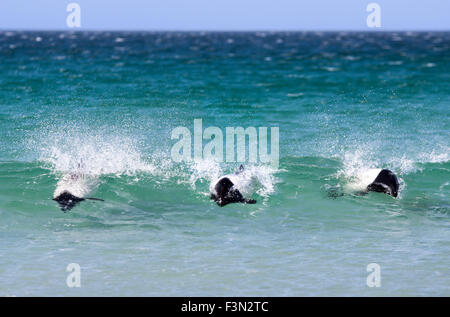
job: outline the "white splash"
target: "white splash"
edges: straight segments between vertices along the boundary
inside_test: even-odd
[[[350,178],[348,182],[344,186],[344,188],[350,191],[356,192],[357,191],[366,191],[368,185],[370,185],[376,178],[381,171],[383,169],[379,168],[370,168],[368,169],[361,169],[357,174]]]
[[[77,135],[66,138],[58,138],[53,140],[53,144],[46,148],[41,155],[40,160],[50,164],[57,173],[77,173],[92,176],[98,176],[106,174],[127,175],[133,175],[139,171],[151,172],[156,169],[153,165],[144,161],[141,154],[132,140],[122,137],[109,136],[111,137],[85,135],[81,136]]]
[[[71,173],[67,173],[58,181],[53,197],[55,198],[61,194],[66,191],[77,197],[83,198],[90,194],[98,185],[98,179],[99,178],[83,174]]]
[[[229,178],[234,185],[235,188],[241,192],[244,197],[249,197],[255,193],[261,196],[265,197],[274,192],[274,185],[276,181],[274,174],[276,171],[269,166],[261,165],[247,165],[242,172],[229,174],[218,177],[211,178],[210,189],[211,194],[215,192],[215,184],[221,179],[225,177]]]
[[[343,187],[345,192],[351,192],[366,191],[368,185],[373,182],[381,170],[378,166],[378,162],[372,161],[367,158],[367,153],[358,149],[357,151],[345,153],[344,158],[344,167],[338,172],[337,176],[345,178],[345,183]]]

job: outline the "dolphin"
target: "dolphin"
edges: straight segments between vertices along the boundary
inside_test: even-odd
[[[393,197],[397,197],[398,195],[399,184],[397,176],[391,171],[387,169],[382,169],[377,176],[374,181],[367,186],[367,191],[379,192],[387,194]]]
[[[90,197],[83,198],[75,196],[68,191],[64,191],[56,197],[53,198],[53,200],[58,202],[62,211],[66,211],[70,210],[82,201],[87,200],[105,201],[103,199]]]
[[[230,203],[236,203],[255,204],[256,200],[245,198],[243,196],[237,188],[235,188],[235,185],[230,179],[231,176],[227,176],[227,175],[220,178],[214,186],[214,190],[211,194],[210,198],[216,202],[220,207],[222,207]],[[242,173],[244,169],[242,165],[241,165],[235,175],[238,175]]]
[[[379,169],[369,169],[358,175],[356,182],[353,182],[346,185],[347,190],[349,190],[355,195],[359,196],[363,196],[371,192],[377,192],[384,193],[393,197],[397,197],[399,189],[399,182],[397,176],[390,170],[377,168]],[[332,186],[327,189],[328,197],[335,199],[345,195],[345,193],[340,186]]]
[[[68,173],[58,182],[57,187],[53,196],[53,200],[58,203],[62,211],[69,211],[79,203],[82,201],[87,200],[103,201],[105,200],[97,198],[89,197],[85,197],[85,195],[89,190],[89,182],[86,176],[82,174],[78,173]]]

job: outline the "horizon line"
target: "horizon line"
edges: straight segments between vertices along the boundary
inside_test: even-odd
[[[0,27],[0,32],[156,32],[168,32],[188,32],[199,33],[203,32],[208,33],[236,33],[243,32],[241,33],[260,32],[278,33],[289,32],[322,32],[326,33],[349,32],[364,32],[368,33],[379,32],[410,32],[414,33],[425,32],[450,32],[450,29],[382,29],[378,28],[370,29],[338,29],[334,30],[328,29],[241,29],[237,30],[227,29],[173,29],[106,29],[72,28],[67,28],[63,29],[53,28],[46,29],[46,28],[39,29],[19,28],[12,29]]]

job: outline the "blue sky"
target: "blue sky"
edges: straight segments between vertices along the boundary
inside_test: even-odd
[[[53,29],[62,30],[69,29],[66,25],[66,5],[75,1],[81,6],[81,30],[284,30],[374,30],[367,27],[366,22],[367,14],[366,7],[369,2],[377,2],[381,8],[381,27],[376,30],[450,30],[450,0],[380,0],[376,1],[348,0],[158,0],[128,0],[122,1],[100,0],[0,0],[0,29]]]

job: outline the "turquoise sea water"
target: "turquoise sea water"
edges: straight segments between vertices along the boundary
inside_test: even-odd
[[[450,197],[450,117],[450,33],[216,33],[32,32],[2,31],[0,41],[0,295],[95,295],[308,296],[450,295]],[[210,162],[176,163],[171,158],[171,131],[179,125],[192,130],[195,118],[201,118],[205,127],[280,127],[280,166],[274,170],[262,164],[243,164],[259,182],[255,205],[230,204],[222,209],[208,199],[209,183],[215,176],[233,171],[239,164]],[[67,173],[76,170],[81,161],[83,173],[97,179],[91,194],[106,202],[86,201],[64,214],[52,199],[57,183]],[[360,196],[351,191],[360,174],[371,168],[389,168],[399,176],[401,187],[398,199],[376,193]],[[66,287],[67,264],[78,263],[81,268],[81,288]],[[381,288],[369,288],[366,284],[368,263],[378,263],[381,268]]]

